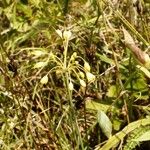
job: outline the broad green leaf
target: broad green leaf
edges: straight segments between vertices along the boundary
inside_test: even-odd
[[[148,87],[146,81],[144,79],[140,78],[141,79],[137,79],[133,86],[135,87],[133,88],[138,90],[139,88],[139,90],[142,89],[146,89]]]
[[[86,99],[86,109],[98,110],[96,111],[101,110],[105,112],[109,109],[110,105],[100,103],[93,100],[88,99],[87,101]]]
[[[117,131],[119,131],[123,122],[122,120],[118,119],[114,119],[113,122],[113,129]]]
[[[117,95],[117,90],[116,85],[113,85],[109,87],[107,94],[108,97],[116,97]]]
[[[102,111],[98,111],[97,119],[100,127],[101,127],[102,131],[107,137],[108,138],[110,138],[112,134],[112,124],[110,120],[106,114]]]
[[[141,76],[138,77],[137,75],[137,79],[135,74],[135,79],[131,78],[130,77],[126,83],[126,88],[129,89],[127,88],[132,88],[136,90],[147,90],[148,87],[147,82],[145,79],[145,76],[144,78]],[[131,81],[132,83],[134,85],[131,85]],[[136,94],[135,92],[134,94]]]
[[[102,147],[100,146],[99,146],[94,150],[108,150],[112,149],[112,148],[117,146],[119,142],[123,141],[124,137],[137,128],[141,126],[143,126],[150,125],[150,118],[145,118],[147,119],[142,119],[131,123],[129,124],[123,129],[119,132],[114,135],[110,138],[108,140]]]
[[[146,132],[139,137],[139,138],[133,140],[136,141],[140,142],[145,141],[149,141],[150,139],[150,130]]]

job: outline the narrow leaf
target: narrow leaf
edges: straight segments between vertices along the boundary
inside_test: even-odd
[[[146,68],[139,65],[135,66],[140,69],[149,79],[150,77],[150,73]]]
[[[129,45],[127,44],[131,44],[135,45],[135,43],[133,39],[129,33],[127,32],[128,31],[123,28],[124,37],[125,43],[125,44]]]
[[[127,30],[123,29],[124,37],[125,44],[131,51],[135,57],[137,59],[139,63],[145,64],[146,63],[148,58],[146,57],[149,57],[146,53],[141,50],[135,43],[133,39],[129,33],[128,34]]]

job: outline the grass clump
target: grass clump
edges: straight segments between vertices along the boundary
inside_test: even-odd
[[[78,150],[107,149],[128,149],[130,142],[135,144],[139,148],[149,148],[149,143],[144,144],[143,136],[150,133],[143,129],[149,127],[150,122],[149,119],[149,80],[150,76],[149,69],[149,45],[150,41],[149,36],[149,2],[140,0],[134,1],[120,1],[116,0],[112,1],[104,0],[103,1],[93,0],[72,1],[66,0],[62,1],[58,0],[40,0],[42,1],[26,0],[13,1],[3,0],[0,4],[0,87],[0,148],[5,150],[14,149],[49,149],[68,150],[73,149]],[[130,137],[136,133],[139,127],[142,132],[135,142]],[[150,141],[147,137],[146,141]]]

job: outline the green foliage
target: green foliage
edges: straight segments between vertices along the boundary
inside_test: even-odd
[[[103,111],[98,111],[98,115],[97,118],[99,125],[101,128],[103,132],[107,137],[107,138],[111,137],[112,133],[112,124],[110,120],[107,116]]]
[[[134,136],[140,137],[141,133],[138,133],[138,131],[142,131],[142,132],[146,131],[145,128],[147,128],[147,125],[149,129],[149,127],[150,121],[149,123],[150,119],[150,118],[146,118],[148,119],[142,119],[131,123],[123,129],[122,130],[111,137],[109,139],[106,144],[104,144],[100,149],[99,145],[96,149],[101,150],[107,150],[113,148],[115,148],[121,140],[122,142],[124,138],[124,137],[130,134],[131,132],[131,134],[134,133],[132,134],[134,135],[132,140],[132,136],[128,142],[129,145],[130,143],[132,147],[129,147],[128,146],[127,144],[125,147],[127,146],[127,150],[129,148],[129,149],[132,148],[131,149],[138,145],[138,143],[133,140],[134,138]],[[134,134],[135,131],[138,134]],[[122,144],[121,142],[120,144]]]
[[[141,126],[133,131],[133,133],[132,131],[130,135],[129,133],[129,138],[128,136],[127,140],[126,144],[125,144],[123,149],[126,150],[131,150],[136,148],[136,146],[140,146],[140,142],[148,140],[146,141],[149,141],[150,140],[149,137],[150,137],[149,134],[150,130],[150,126],[149,125],[147,126],[143,126],[145,127]]]
[[[11,149],[49,149],[68,150],[73,149],[77,150],[106,149],[132,149],[145,141],[149,140],[149,121],[150,110],[149,107],[149,82],[150,74],[148,66],[149,62],[149,57],[148,53],[150,40],[149,36],[150,32],[149,25],[149,2],[140,0],[135,1],[81,0],[4,0],[0,2],[0,106],[0,149],[6,150]]]

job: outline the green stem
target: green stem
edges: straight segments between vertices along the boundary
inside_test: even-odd
[[[76,111],[75,113],[74,106],[72,100],[72,92],[69,88],[69,77],[68,72],[65,72],[65,81],[68,94],[68,98],[70,105],[71,110],[70,111],[72,128],[76,129],[75,130],[75,132],[76,134],[74,135],[76,140],[76,137],[79,137],[79,139],[82,150],[84,150],[84,145],[83,144],[81,135],[79,130],[78,123],[76,116]]]
[[[68,40],[65,40],[63,44],[64,44],[64,76],[65,74],[64,79],[67,91],[68,99],[70,104],[71,112],[70,110],[71,120],[72,128],[76,129],[75,130],[75,138],[78,137],[79,137],[80,144],[82,149],[84,149],[84,147],[81,136],[79,129],[77,120],[76,115],[74,108],[74,106],[72,100],[72,92],[69,88],[69,74],[67,70],[67,60],[68,44]],[[76,136],[77,135],[79,136]]]
[[[67,67],[67,57],[68,45],[68,40],[65,40],[64,43],[64,67],[65,71]]]

